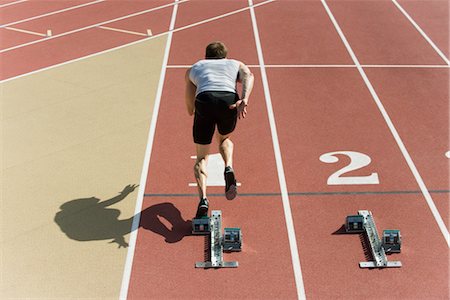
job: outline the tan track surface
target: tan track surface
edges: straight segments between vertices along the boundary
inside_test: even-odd
[[[166,38],[162,37],[95,56],[3,83],[1,87],[2,117],[2,184],[1,215],[2,282],[0,298],[118,298],[120,290],[127,248],[119,247],[113,240],[123,236],[127,243],[137,195],[137,189],[121,198],[114,198],[129,184],[139,184],[154,101],[160,74]],[[122,201],[107,207],[101,206],[102,201],[113,198]]]

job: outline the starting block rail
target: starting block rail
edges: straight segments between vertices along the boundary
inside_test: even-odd
[[[370,244],[371,252],[375,261],[373,262],[376,267],[380,267],[387,266],[387,258],[384,250],[382,247],[376,227],[375,222],[372,215],[369,211],[359,211],[358,214],[364,216],[364,227],[366,235]],[[367,264],[363,262],[359,264],[362,267]]]

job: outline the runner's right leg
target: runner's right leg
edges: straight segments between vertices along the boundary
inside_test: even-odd
[[[225,189],[225,195],[228,200],[234,199],[237,195],[237,185],[233,168],[232,168],[234,144],[230,139],[231,134],[223,135],[218,133],[219,149],[223,159],[225,163],[225,168],[224,175],[226,184]]]
[[[219,145],[219,151],[225,163],[225,167],[232,167],[233,157],[233,153],[234,145],[230,138],[229,138],[231,134],[223,135],[217,133],[217,138]]]

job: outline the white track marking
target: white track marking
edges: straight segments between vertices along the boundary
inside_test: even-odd
[[[79,32],[85,30],[98,27],[107,24],[129,18],[143,14],[149,12],[161,9],[167,7],[174,5],[172,3],[165,5],[159,7],[135,13],[118,18],[109,20],[81,28],[59,34],[46,39],[38,40],[22,44],[12,47],[0,50],[0,54],[1,53],[21,48],[27,46],[39,43],[51,39],[60,37]],[[240,9],[227,13],[188,25],[174,29],[173,32],[177,32],[183,30],[200,25],[242,12],[251,8],[247,7],[244,8]],[[255,5],[252,7],[257,7],[274,1],[276,0],[268,0]],[[157,37],[165,34],[168,32],[164,32],[162,33],[151,37]],[[180,0],[179,3],[181,4],[190,0]]]
[[[428,190],[415,165],[396,129],[393,123],[383,105],[371,83],[347,40],[335,18],[325,1],[326,0],[321,0],[324,7],[330,18],[349,53],[366,85],[370,92],[383,117],[399,147],[410,169],[413,174],[430,209],[447,243],[448,247],[450,247],[450,237],[449,232]]]
[[[114,31],[124,33],[135,35],[143,36],[147,37],[148,35],[144,33],[137,32],[126,30],[115,28],[103,26],[99,26],[97,27],[106,30]]]
[[[303,280],[299,257],[295,231],[288,193],[283,164],[275,120],[267,76],[265,67],[264,60],[257,22],[252,0],[248,0],[249,4],[252,23],[258,58],[266,103],[268,114],[275,157],[283,206],[290,248],[290,251],[296,286],[298,299],[306,299],[306,297]]]
[[[251,8],[247,7],[236,11],[208,19],[170,31],[165,32],[133,42],[123,45],[112,48],[85,56],[64,62],[26,73],[2,80],[0,80],[0,83],[2,83],[10,81],[27,76],[35,74],[39,72],[51,69],[58,67],[75,62],[79,61],[100,55],[120,49],[141,43],[145,42],[154,38],[158,38],[159,37],[167,34],[170,32],[176,32],[196,26],[212,21],[229,16],[229,15],[241,12]],[[272,2],[275,0],[267,0],[269,1],[262,2],[258,4],[252,7],[258,7]],[[182,0],[177,3],[186,2]]]
[[[19,0],[17,1],[8,3],[0,5],[0,9],[1,8],[17,4],[28,1],[26,0]]]
[[[299,64],[283,65],[267,65],[266,63],[265,67],[268,68],[357,68],[357,65],[342,65],[338,64],[336,65],[303,65]],[[364,68],[445,68],[450,68],[450,65],[360,65]],[[171,68],[175,69],[180,68],[182,69],[191,67],[191,65],[168,65],[167,68]],[[253,68],[259,68],[259,65],[247,65],[248,67]]]
[[[120,17],[95,24],[80,28],[59,34],[46,39],[38,40],[26,43],[12,47],[1,50],[0,53],[1,53],[21,48],[27,46],[39,43],[50,39],[57,38],[64,36],[82,31],[89,29],[95,28],[100,26],[118,21],[133,17],[150,12],[162,9],[168,7],[172,6],[175,4],[171,3],[169,4],[168,4],[138,12]],[[190,0],[180,0],[179,4],[180,3],[181,3],[189,1]]]
[[[4,27],[5,29],[19,32],[34,35],[45,37],[47,37],[47,35],[45,34],[31,31],[20,29],[9,27]]]
[[[226,184],[223,172],[225,168],[225,163],[220,153],[213,153],[208,156],[207,170],[206,171],[208,175],[206,183],[207,186],[226,186]],[[188,187],[197,187],[197,183],[188,183]],[[190,158],[194,160],[197,159],[197,156],[191,156]],[[236,186],[241,186],[241,182],[237,182]]]
[[[396,0],[392,0],[392,1],[396,6],[411,23],[416,29],[425,39],[433,48],[438,54],[446,63],[448,65],[450,65],[450,61],[449,60],[443,53],[434,43],[410,16]]]
[[[332,65],[324,65],[300,64],[294,64],[288,65],[290,64],[285,64],[281,65],[265,65],[266,68],[354,68],[357,66],[353,65],[344,65],[340,64]]]
[[[138,196],[135,209],[131,231],[128,251],[124,269],[120,295],[120,299],[125,299],[127,298],[134,256],[140,219],[148,173],[150,162],[158,115],[165,78],[167,62],[168,62],[172,39],[172,33],[175,23],[179,1],[175,0],[169,28],[161,72],[158,86],[151,120],[144,161],[143,164]]]
[[[106,0],[97,0],[92,2],[91,2],[63,9],[55,11],[40,15],[21,20],[13,22],[6,24],[0,25],[0,28],[8,26],[11,26],[25,22],[34,20],[40,18],[45,17],[64,12],[76,9],[94,4],[101,3],[99,2],[103,2]]]
[[[445,154],[446,157],[449,158],[450,158],[450,151],[447,151]]]
[[[364,68],[450,68],[450,66],[448,65],[360,65]]]

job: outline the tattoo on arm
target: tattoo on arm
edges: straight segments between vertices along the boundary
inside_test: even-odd
[[[242,99],[248,99],[250,95],[253,88],[254,78],[253,74],[250,70],[245,64],[241,63],[239,71],[239,78],[242,83]]]

